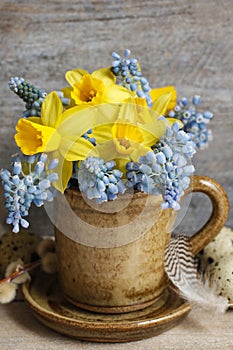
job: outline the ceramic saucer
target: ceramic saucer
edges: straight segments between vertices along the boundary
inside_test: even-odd
[[[37,318],[46,326],[60,333],[82,340],[101,342],[122,342],[138,340],[151,337],[159,334],[177,325],[187,314],[191,308],[190,304],[179,297],[173,290],[169,289],[166,296],[167,300],[165,306],[158,309],[154,303],[143,310],[120,314],[101,314],[83,310],[74,306],[64,299],[59,286],[56,276],[49,276],[40,271],[33,277],[30,283],[24,284],[23,289],[23,293],[25,300]]]

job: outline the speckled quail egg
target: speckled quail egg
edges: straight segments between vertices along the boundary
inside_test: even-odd
[[[217,262],[218,262],[224,257],[229,254],[233,253],[233,230],[229,228],[225,227],[223,227],[223,228],[220,232],[215,238],[215,239],[206,246],[204,250],[203,250],[198,254],[198,258],[199,258],[201,263],[204,268],[210,264]]]
[[[231,305],[229,306],[233,306],[233,253],[229,254],[228,254],[223,257],[218,260],[220,261],[213,262],[206,267],[205,276],[209,279],[210,285],[212,288],[216,290],[217,294],[226,297]]]
[[[23,230],[16,234],[12,232],[8,232],[0,236],[0,278],[2,278],[9,263],[16,260],[21,257],[24,263],[28,263],[35,259],[36,252],[36,248],[41,239],[39,235]]]

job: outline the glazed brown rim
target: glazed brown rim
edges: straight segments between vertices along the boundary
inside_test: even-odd
[[[123,331],[122,326],[126,332],[126,330],[135,330],[135,327],[140,327],[140,329],[144,329],[151,328],[155,326],[159,323],[160,325],[167,322],[175,318],[177,320],[187,314],[191,310],[191,306],[189,302],[185,301],[179,306],[171,312],[164,316],[160,316],[157,318],[148,316],[146,320],[142,319],[138,321],[132,320],[124,320],[116,322],[109,322],[111,323],[103,322],[84,321],[74,320],[69,317],[61,315],[57,316],[54,312],[43,308],[33,299],[30,293],[30,282],[26,282],[22,287],[22,290],[26,304],[31,308],[36,316],[38,315],[44,319],[50,321],[52,319],[60,324],[67,324],[66,321],[71,325],[84,329],[92,330],[94,326],[94,328],[100,330],[106,330],[108,329],[112,331],[114,330]],[[176,293],[170,289],[171,293]]]

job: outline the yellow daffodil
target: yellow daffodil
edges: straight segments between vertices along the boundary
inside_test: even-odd
[[[164,86],[166,87],[152,89],[150,92],[150,95],[152,99],[153,104],[152,108],[155,108],[154,105],[157,104],[157,100],[162,96],[166,94],[171,93],[171,98],[167,106],[166,107],[166,111],[165,109],[164,114],[167,114],[167,112],[175,107],[176,103],[177,95],[174,86]]]
[[[69,128],[65,127],[70,116],[70,111],[63,113],[63,106],[58,96],[55,92],[51,92],[46,98],[42,105],[41,114],[41,118],[38,117],[20,118],[16,126],[16,132],[15,139],[16,143],[24,154],[31,155],[42,152],[47,152],[50,158],[58,158],[59,162],[58,169],[63,178],[56,182],[55,185],[62,193],[64,191],[71,176],[73,167],[72,161],[84,159],[88,153],[95,147],[88,141],[81,136],[88,130],[90,129],[94,119],[89,119],[83,122],[78,120],[77,114],[85,108],[75,107],[73,113],[77,117],[76,120],[77,126],[80,122],[82,126],[75,134],[70,131],[74,129],[74,122],[70,123]],[[84,119],[82,114],[81,118]]]
[[[118,167],[120,166],[120,170],[124,172],[124,164],[130,160],[137,161],[141,155],[145,155],[151,149],[150,147],[158,142],[158,141],[165,132],[166,124],[163,120],[159,120],[160,113],[150,109],[139,106],[135,103],[124,103],[121,105],[115,105],[115,120],[108,123],[99,124],[94,127],[92,133],[98,145],[96,149],[100,156],[106,160],[115,159],[115,160],[120,159],[121,163]],[[165,104],[169,102],[170,95],[166,95]],[[106,104],[106,115],[109,106]],[[129,101],[133,102],[134,98]]]
[[[91,105],[97,105],[103,103],[117,103],[122,102],[131,96],[132,94],[131,92],[123,87],[116,85],[116,78],[109,68],[102,68],[90,74],[86,71],[82,69],[71,70],[66,73],[66,79],[72,88],[63,89],[64,94],[72,99],[76,105],[86,104]]]

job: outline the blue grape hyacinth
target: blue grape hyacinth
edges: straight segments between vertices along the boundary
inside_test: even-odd
[[[128,179],[126,186],[129,187],[135,186],[139,191],[149,194],[153,194],[155,195],[162,194],[164,201],[162,205],[163,209],[170,208],[176,210],[180,209],[179,201],[190,184],[190,177],[194,171],[194,167],[189,161],[195,152],[195,145],[188,134],[181,130],[180,129],[180,125],[177,121],[171,127],[167,126],[165,134],[161,139],[159,143],[154,146],[152,151],[150,151],[144,156],[140,157],[138,162],[130,162],[126,164],[127,171],[126,175]]]
[[[152,103],[151,97],[149,93],[151,89],[148,80],[143,76],[139,65],[137,59],[133,58],[129,58],[131,53],[130,50],[124,50],[124,59],[118,53],[114,52],[112,54],[113,59],[112,66],[112,72],[116,75],[118,84],[128,89],[135,92],[139,98],[145,98],[148,106],[151,107]]]
[[[52,183],[58,179],[58,174],[52,171],[58,166],[58,159],[53,159],[48,165],[49,174],[45,169],[47,160],[47,155],[42,153],[42,154],[35,156],[23,156],[21,160],[18,156],[13,157],[12,162],[12,170],[11,172],[6,169],[2,169],[0,173],[0,178],[1,178],[4,190],[5,202],[5,207],[8,212],[6,222],[13,225],[13,232],[18,233],[21,225],[24,229],[29,226],[29,222],[25,218],[28,214],[30,208],[33,202],[38,207],[42,206],[45,201],[52,201],[57,192],[52,186]]]
[[[107,201],[116,199],[119,193],[124,193],[125,187],[122,178],[122,173],[119,169],[114,168],[116,164],[115,161],[111,161],[105,162],[102,158],[92,157],[90,156],[83,160],[78,171],[78,177],[79,187],[82,192],[86,195],[88,199],[94,199],[98,203],[102,203]]]
[[[207,126],[209,122],[213,117],[213,115],[210,111],[206,111],[202,113],[197,111],[196,108],[200,103],[200,96],[195,95],[192,99],[192,105],[189,105],[189,102],[187,98],[182,98],[175,107],[174,110],[169,111],[169,117],[173,117],[179,119],[183,124],[183,130],[188,133],[192,135],[192,139],[198,149],[203,149],[207,147],[209,143],[213,138],[211,130],[208,129]]]
[[[34,86],[33,84],[27,82],[24,78],[20,77],[11,77],[8,83],[10,89],[16,94],[26,103],[25,105],[26,109],[23,113],[23,116],[26,118],[30,116],[40,116],[41,114],[41,110],[42,104],[47,94],[45,90]],[[64,106],[68,106],[70,102],[70,99],[64,97],[64,93],[60,91],[56,91],[61,101]]]

